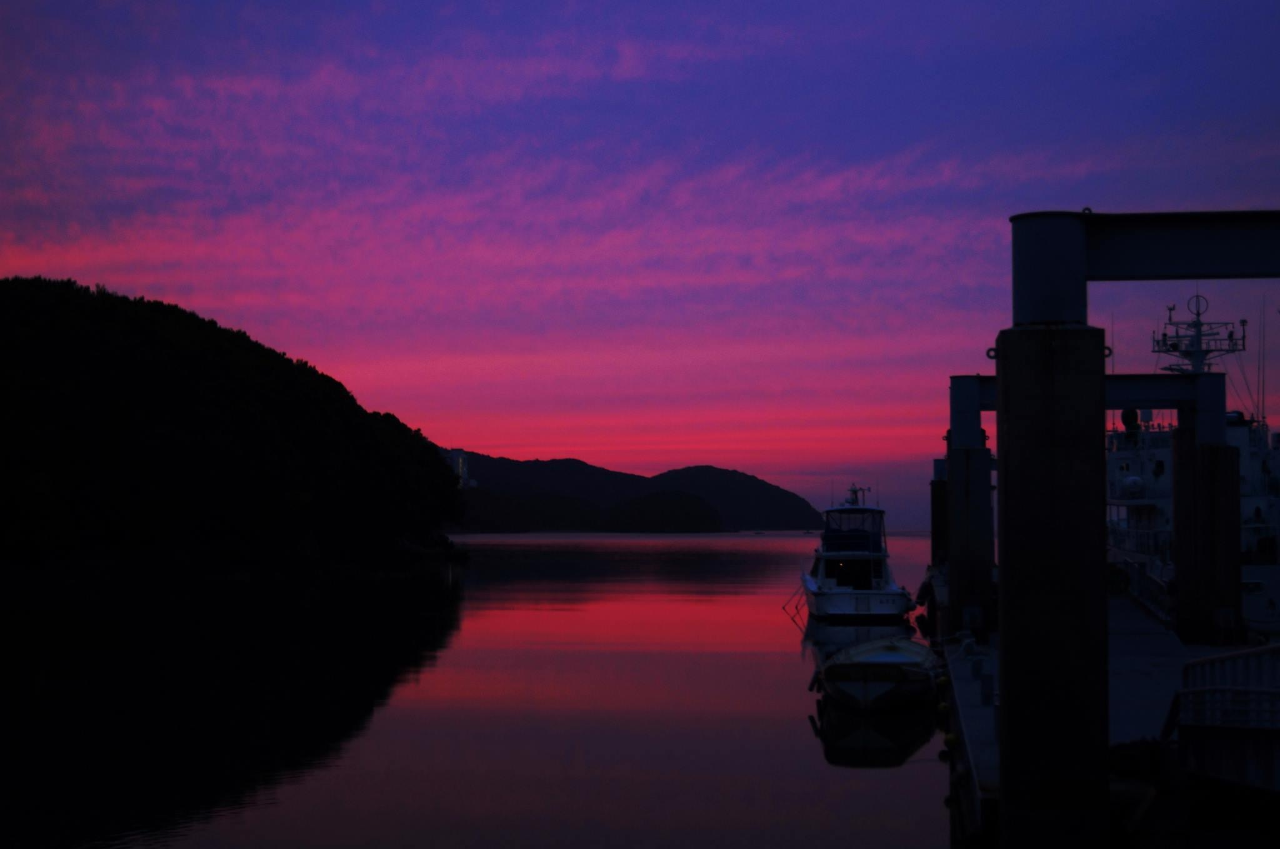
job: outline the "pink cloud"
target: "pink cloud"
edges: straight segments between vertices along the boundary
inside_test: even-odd
[[[622,173],[606,173],[579,159],[544,158],[531,163],[518,149],[485,156],[466,185],[444,188],[398,178],[317,198],[287,194],[239,212],[216,214],[198,202],[128,219],[101,232],[6,241],[0,249],[0,271],[72,276],[178,302],[246,328],[269,344],[315,363],[345,382],[368,406],[393,410],[443,444],[520,457],[576,456],[606,465],[650,472],[692,463],[775,468],[778,451],[803,468],[833,457],[915,457],[934,452],[945,423],[945,374],[961,361],[978,368],[997,323],[936,328],[901,355],[901,334],[929,319],[931,295],[963,281],[998,288],[1008,248],[1002,216],[980,211],[945,214],[911,206],[891,218],[866,207],[925,188],[1010,178],[997,161],[942,168],[913,151],[852,169],[797,162],[765,167],[746,159],[692,175],[677,157],[648,162]],[[590,323],[505,334],[487,329],[486,317],[594,298],[678,299],[701,293],[738,302],[727,324],[706,326],[656,318],[657,325],[596,329]],[[422,333],[392,340],[362,335],[313,345],[282,313],[359,322],[414,308],[422,311]],[[779,286],[838,291],[839,316],[779,311]],[[127,175],[114,181],[114,191],[145,192],[152,184]]]
[[[1146,139],[1070,155],[1056,149],[1019,149],[964,156],[923,141],[862,161],[735,152],[707,166],[693,144],[646,157],[612,149],[608,138],[548,152],[527,134],[469,152],[446,118],[570,95],[598,85],[685,79],[713,65],[800,47],[785,30],[720,29],[711,40],[568,34],[516,46],[477,36],[369,68],[339,56],[279,71],[82,78],[65,87],[35,80],[17,150],[0,163],[9,212],[0,212],[0,273],[63,276],[181,303],[334,373],[369,407],[392,410],[442,443],[519,457],[573,456],[637,472],[706,461],[798,480],[806,470],[841,463],[921,460],[941,451],[948,373],[987,370],[982,354],[1006,320],[1010,200],[1073,198],[1088,181],[1149,168],[1182,168],[1195,156],[1195,140],[1152,146]],[[1215,143],[1258,161],[1276,157],[1274,145]]]

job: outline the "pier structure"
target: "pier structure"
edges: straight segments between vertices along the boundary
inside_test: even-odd
[[[994,461],[981,422],[981,410],[995,407],[983,404],[983,379],[979,376],[952,376],[950,383],[950,420],[946,458],[946,509],[948,536],[946,557],[949,598],[941,629],[948,635],[966,631],[984,643],[995,625],[996,601],[993,570],[995,565],[995,536],[991,476]]]
[[[1179,752],[1183,765],[1190,771],[1240,785],[1280,793],[1280,645],[1270,645],[1197,659],[1183,667],[1178,716],[1180,741]]]
[[[945,459],[934,459],[933,477],[930,483],[930,563],[936,567],[944,566],[949,558],[950,538],[950,519],[948,511],[948,488]]]
[[[1169,407],[1178,411],[1181,439],[1174,467],[1180,580],[1185,563],[1187,597],[1176,614],[1183,639],[1219,643],[1230,638],[1238,621],[1239,559],[1239,460],[1225,441],[1225,387],[1220,374],[1106,376],[1104,333],[1086,323],[1088,281],[1280,277],[1280,212],[1098,215],[1083,213],[1032,213],[1013,217],[1013,325],[1000,333],[995,347],[996,377],[954,378],[945,485],[951,618],[943,633],[974,629],[980,634],[993,623],[980,604],[991,570],[978,566],[990,523],[974,503],[984,475],[970,452],[986,447],[979,422],[982,409],[995,409],[1000,446],[998,462],[999,634],[990,649],[998,671],[992,698],[982,691],[969,710],[968,724],[978,727],[984,720],[973,709],[989,707],[997,726],[1000,835],[1002,846],[1073,846],[1108,840],[1109,671],[1103,437],[1106,409]],[[1066,756],[1047,769],[1042,746],[1046,733]],[[990,665],[970,663],[978,680],[988,678]]]

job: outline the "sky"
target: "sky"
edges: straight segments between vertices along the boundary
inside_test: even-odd
[[[1280,3],[1264,2],[946,3],[312,3],[6,3],[0,11],[0,274],[42,274],[177,303],[334,375],[368,408],[392,412],[439,444],[520,459],[571,457],[641,475],[699,463],[739,469],[801,493],[820,507],[852,480],[870,484],[901,527],[926,528],[930,460],[943,452],[949,374],[992,373],[984,352],[1010,320],[1009,215],[1041,209],[1113,211],[1280,208]],[[1151,371],[1150,336],[1170,303],[1185,303],[1195,284],[1092,284],[1091,321],[1112,331],[1120,370]],[[1217,319],[1258,318],[1280,290],[1266,283],[1201,283]],[[1256,381],[1256,343],[1235,379]]]

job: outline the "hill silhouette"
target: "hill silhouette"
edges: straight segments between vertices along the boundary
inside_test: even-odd
[[[433,443],[389,414],[365,411],[343,385],[310,366],[177,306],[41,278],[0,279],[0,362],[4,362],[5,413],[1,449],[0,505],[8,528],[0,540],[0,562],[50,562],[77,569],[125,566],[171,568],[194,564],[219,571],[243,566],[280,569],[312,564],[388,566],[432,559],[450,549],[440,527],[459,518],[462,505],[456,478]]]
[[[472,531],[514,532],[525,531],[615,531],[694,532],[811,529],[821,527],[821,516],[804,498],[746,473],[707,466],[696,466],[670,471],[651,477],[612,471],[572,459],[520,461],[466,452],[468,475],[477,485],[465,491],[467,507],[464,529]]]

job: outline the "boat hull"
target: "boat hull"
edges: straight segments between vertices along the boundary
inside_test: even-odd
[[[882,710],[930,704],[935,699],[937,661],[928,648],[907,640],[891,640],[855,646],[835,654],[822,663],[819,675],[823,692],[847,706],[863,710]]]
[[[830,590],[822,588],[806,575],[804,582],[805,597],[810,616],[822,619],[850,619],[891,622],[900,619],[915,607],[914,602],[906,592],[896,587],[891,590]]]

